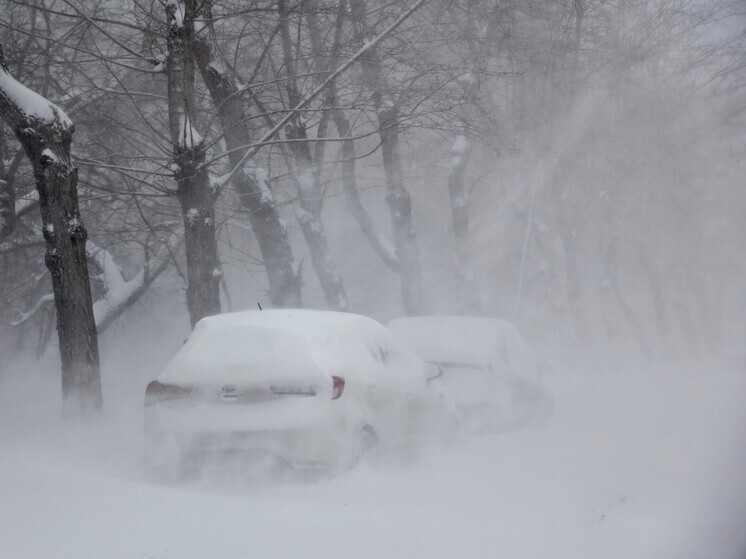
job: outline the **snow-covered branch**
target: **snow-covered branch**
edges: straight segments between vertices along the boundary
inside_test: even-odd
[[[168,246],[163,248],[152,261],[147,262],[130,280],[126,280],[121,267],[110,252],[103,248],[98,246],[89,240],[86,249],[87,255],[97,271],[92,276],[103,284],[104,296],[93,304],[94,315],[98,332],[101,333],[129,308],[138,301],[151,285],[168,267],[171,257],[171,251],[177,247],[181,241],[177,235],[173,235],[168,242]],[[36,315],[41,310],[55,300],[51,292],[40,297],[33,306],[16,320],[9,324],[14,327],[20,326]]]
[[[100,271],[98,278],[102,281],[105,287],[105,295],[93,304],[93,310],[98,332],[101,333],[129,308],[141,298],[151,285],[167,268],[171,258],[171,251],[181,242],[175,234],[168,240],[168,247],[164,247],[156,256],[152,262],[146,262],[142,269],[129,280],[125,280],[121,268],[116,262],[110,252],[88,241],[87,253]]]
[[[48,293],[39,298],[35,304],[26,312],[21,315],[17,320],[10,323],[10,326],[15,327],[19,326],[27,321],[36,314],[36,313],[47,305],[53,303],[54,299],[54,295],[52,293]]]
[[[2,50],[0,45],[0,112],[8,121],[12,128],[16,130],[27,127],[33,121],[39,125],[53,126],[59,128],[59,132],[72,132],[73,124],[63,110],[40,95],[19,82],[9,73]]]

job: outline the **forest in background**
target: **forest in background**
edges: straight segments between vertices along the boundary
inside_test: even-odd
[[[680,0],[422,0],[411,3],[355,0],[197,1],[0,0],[0,39],[9,75],[59,106],[74,124],[72,147],[97,334],[127,341],[148,321],[180,329],[209,314],[257,307],[299,306],[360,312],[384,321],[405,314],[469,314],[502,317],[514,322],[540,350],[586,351],[606,364],[629,358],[660,359],[714,356],[745,339],[744,253],[746,198],[743,191],[745,94],[742,4]],[[43,353],[56,344],[57,317],[48,267],[51,231],[43,224],[34,166],[9,125],[0,132],[0,368],[15,357]]]

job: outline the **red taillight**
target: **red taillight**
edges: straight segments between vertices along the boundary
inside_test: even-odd
[[[333,386],[332,399],[337,399],[341,397],[343,393],[345,385],[345,379],[337,376],[332,376]]]
[[[164,384],[156,380],[154,380],[147,385],[145,393],[145,406],[152,405],[159,401],[180,398],[188,396],[191,392],[193,388],[173,385]]]

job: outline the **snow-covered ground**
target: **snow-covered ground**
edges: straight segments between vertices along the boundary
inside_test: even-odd
[[[746,373],[703,367],[697,370],[672,368],[662,371],[633,371],[610,373],[552,372],[545,381],[556,402],[553,416],[541,427],[463,439],[447,451],[429,450],[415,464],[363,468],[336,479],[313,483],[255,484],[225,476],[183,485],[158,485],[144,481],[138,470],[137,451],[141,400],[134,387],[128,397],[110,405],[106,417],[95,426],[59,421],[53,397],[45,387],[55,381],[51,373],[28,374],[23,383],[0,383],[0,557],[24,559],[385,558],[602,558],[743,559],[746,555]]]

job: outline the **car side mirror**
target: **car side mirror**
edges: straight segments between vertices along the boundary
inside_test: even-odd
[[[444,372],[442,368],[439,364],[435,363],[429,363],[427,372],[426,376],[426,380],[429,382],[435,380],[444,376]]]

